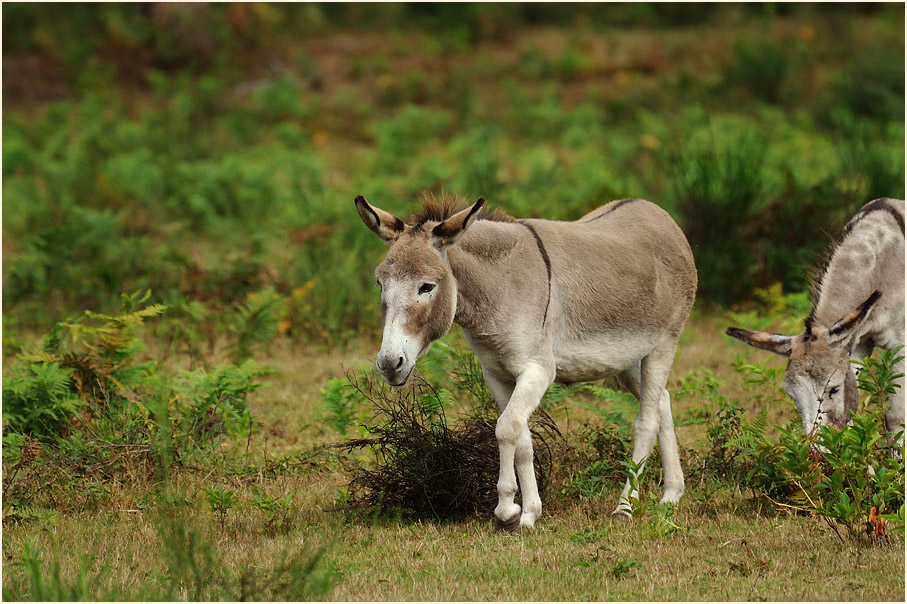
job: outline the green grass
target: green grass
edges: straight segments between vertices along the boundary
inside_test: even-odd
[[[456,523],[346,522],[338,512],[308,508],[298,528],[276,538],[265,533],[261,520],[247,508],[220,527],[215,519],[198,508],[190,525],[197,533],[197,561],[183,561],[183,585],[176,591],[166,576],[174,537],[160,534],[146,512],[125,510],[50,522],[39,537],[43,580],[49,583],[43,597],[75,594],[87,599],[171,596],[175,599],[239,599],[239,576],[263,575],[285,563],[289,555],[303,553],[308,559],[323,551],[315,566],[314,585],[300,593],[307,599],[403,601],[412,600],[610,600],[744,600],[758,597],[770,600],[824,599],[899,600],[904,593],[902,547],[871,548],[842,546],[829,530],[810,518],[756,513],[749,505],[712,499],[699,503],[694,488],[673,519],[683,531],[665,538],[652,538],[641,524],[611,524],[605,502],[590,501],[552,510],[534,532],[511,535],[493,533],[489,519],[474,519]],[[4,555],[25,556],[23,531],[15,527],[5,529]],[[191,570],[196,566],[211,574],[210,564],[218,564],[218,583],[202,587],[193,583]],[[25,568],[6,564],[4,586],[29,584]],[[283,486],[304,490],[328,490],[323,479],[293,481]],[[39,599],[33,588],[21,587],[4,595]],[[88,589],[73,592],[82,576],[91,578]],[[299,597],[300,592],[275,591],[270,597]],[[631,560],[640,566],[620,571]],[[54,564],[59,565],[60,579],[54,579]],[[316,580],[323,580],[327,588],[322,592]],[[65,552],[84,552],[77,557]]]
[[[5,596],[31,599],[61,597],[104,598],[235,599],[254,584],[260,599],[413,600],[645,599],[650,600],[840,599],[897,600],[903,596],[903,541],[894,535],[892,545],[870,547],[858,540],[841,541],[821,519],[792,513],[755,497],[743,484],[709,480],[686,453],[687,493],[670,518],[677,530],[665,531],[654,508],[648,508],[631,523],[613,523],[610,517],[623,481],[615,476],[594,495],[556,489],[544,495],[545,511],[536,531],[511,534],[494,533],[490,509],[457,522],[407,521],[346,509],[344,497],[353,467],[369,457],[320,447],[344,440],[332,425],[318,388],[347,366],[367,370],[376,343],[369,340],[341,354],[290,354],[280,345],[272,358],[259,355],[257,360],[276,369],[271,387],[250,394],[249,410],[256,419],[246,454],[246,439],[224,442],[238,451],[232,462],[211,462],[174,469],[167,488],[110,483],[94,507],[73,511],[34,510],[31,519],[6,521],[3,539]],[[737,401],[751,418],[776,395],[771,387],[749,388],[728,360],[743,347],[721,335],[721,317],[693,317],[686,333],[670,380],[675,417],[707,417],[707,421],[677,422],[680,446],[703,454],[710,444],[706,429],[725,400]],[[626,438],[634,406],[609,406],[576,389],[549,408],[563,433],[575,435],[582,425],[601,426],[604,417],[591,408],[622,412]],[[267,579],[295,555],[304,580],[294,587]],[[783,425],[796,414],[790,401],[780,399],[769,407],[768,423]],[[194,533],[192,549],[174,580],[172,551]],[[289,497],[285,516],[278,526],[264,501]],[[659,495],[657,464],[646,484],[644,495]],[[160,514],[182,518],[181,525],[161,525]],[[38,566],[22,565],[39,546]],[[216,506],[225,493],[232,493],[230,506]],[[462,347],[461,337],[446,337],[448,345]],[[200,586],[195,572],[214,578]],[[714,365],[712,378],[702,369]],[[32,583],[38,576],[42,592]]]
[[[703,471],[722,410],[737,404],[750,422],[764,409],[770,439],[796,414],[771,385],[749,386],[734,365],[738,353],[776,373],[784,364],[721,335],[727,324],[794,332],[808,309],[805,271],[857,207],[877,196],[904,197],[903,6],[705,5],[681,9],[644,4],[473,4],[449,8],[424,5],[161,5],[152,18],[136,5],[53,6],[4,4],[3,149],[4,599],[330,600],[903,600],[903,536],[872,548],[857,538],[842,540],[819,518],[772,505],[740,482]],[[701,281],[697,310],[685,330],[669,384],[688,486],[677,509],[657,509],[645,497],[659,494],[657,463],[645,479],[644,510],[632,524],[610,523],[620,489],[619,459],[595,468],[579,453],[627,439],[636,407],[608,384],[551,389],[542,406],[579,454],[557,467],[537,531],[505,535],[492,532],[491,508],[458,522],[413,520],[350,506],[350,479],[375,459],[371,451],[332,446],[361,435],[374,410],[344,395],[345,371],[369,372],[380,340],[380,306],[372,272],[386,248],[362,226],[351,201],[358,194],[404,218],[424,192],[482,196],[511,215],[571,220],[614,198],[647,197],[674,215],[694,245]],[[454,420],[482,395],[474,363],[456,329],[419,363],[422,375],[445,394],[446,416]],[[88,350],[59,340],[73,324],[90,330],[149,291],[160,317],[148,316],[133,340]]]

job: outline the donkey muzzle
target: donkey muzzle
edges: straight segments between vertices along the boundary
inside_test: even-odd
[[[397,387],[405,385],[409,378],[414,368],[414,362],[411,362],[403,352],[392,352],[381,350],[377,359],[377,367],[389,385]]]

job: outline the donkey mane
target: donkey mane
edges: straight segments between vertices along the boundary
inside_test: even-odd
[[[441,222],[460,211],[474,205],[460,196],[449,194],[442,194],[439,198],[428,194],[422,198],[420,208],[411,214],[409,221],[415,228],[419,228],[429,222]],[[481,209],[475,218],[479,220],[486,220],[498,222],[516,222],[513,218],[500,209],[488,210],[486,206]]]
[[[869,214],[878,211],[886,212],[896,221],[903,236],[905,232],[904,218],[882,198],[873,201],[867,204],[851,219],[834,239],[821,261],[809,273],[812,304],[812,308],[809,315],[805,321],[805,332],[810,335],[815,319],[815,313],[822,287],[830,265],[836,253],[845,240],[849,237],[856,226]]]

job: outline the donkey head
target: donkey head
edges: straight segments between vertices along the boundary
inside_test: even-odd
[[[845,315],[831,326],[821,325],[811,319],[807,319],[804,332],[793,337],[763,332],[757,332],[731,327],[726,330],[727,334],[755,347],[771,351],[789,358],[783,383],[784,390],[793,400],[801,417],[805,433],[810,434],[818,425],[832,425],[839,428],[845,427],[858,406],[858,394],[855,374],[850,363],[850,359],[862,333],[862,328],[872,307],[879,300],[880,294],[877,290],[862,304]]]
[[[401,386],[406,383],[414,368],[416,360],[426,353],[432,343],[447,333],[452,325],[456,311],[457,293],[456,281],[446,257],[446,251],[463,234],[485,202],[482,197],[471,207],[458,212],[443,220],[411,226],[390,214],[369,204],[361,195],[355,201],[358,212],[364,223],[391,247],[385,258],[376,270],[376,278],[381,290],[383,340],[377,359],[377,367],[391,386]]]

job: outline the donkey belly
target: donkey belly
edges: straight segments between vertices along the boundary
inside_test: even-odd
[[[651,352],[659,339],[641,334],[620,336],[603,334],[578,341],[564,342],[554,348],[556,367],[556,381],[562,383],[570,383],[599,380],[625,371]]]

